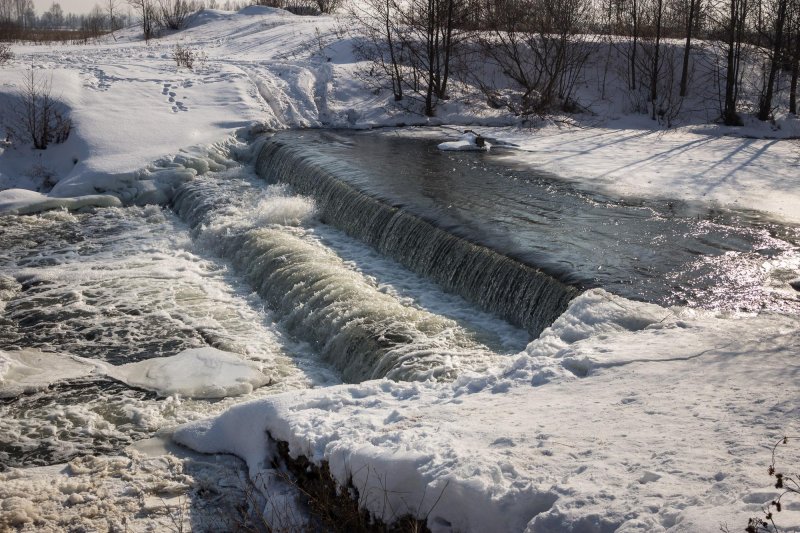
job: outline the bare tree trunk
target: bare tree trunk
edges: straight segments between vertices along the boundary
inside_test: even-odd
[[[796,57],[793,62],[792,69],[790,88],[789,103],[789,112],[796,115],[797,113],[797,95],[798,79],[800,72],[800,61]]]
[[[632,49],[630,57],[630,90],[636,90],[636,54],[638,43],[638,0],[633,0],[632,5],[633,40],[632,45]]]
[[[685,97],[687,93],[688,74],[690,58],[691,42],[694,24],[696,10],[699,10],[699,6],[700,0],[689,0],[689,11],[687,15],[686,39],[685,43],[679,94],[681,97]]]
[[[446,26],[443,44],[445,56],[443,70],[442,81],[439,94],[437,96],[441,99],[447,99],[447,86],[449,75],[449,69],[453,45],[452,41],[454,21],[454,0],[447,0],[447,11]]]
[[[765,91],[760,101],[758,115],[759,120],[765,121],[769,119],[772,113],[772,103],[774,91],[775,80],[779,66],[783,42],[783,32],[785,23],[787,7],[787,0],[778,0],[778,8],[774,25],[773,42],[768,78]]]
[[[791,78],[789,96],[789,112],[793,114],[797,115],[797,99],[798,79],[800,76],[800,13],[795,12],[794,17],[794,29],[792,37],[789,42],[794,44],[791,50]]]
[[[428,0],[427,4],[428,6],[426,34],[427,55],[428,65],[428,81],[426,90],[425,105],[425,114],[430,117],[434,116],[433,102],[435,55],[434,40],[436,36],[435,17],[435,0]]]
[[[392,36],[391,21],[390,12],[391,0],[386,0],[386,11],[385,28],[387,40],[393,72],[392,79],[392,83],[395,101],[399,101],[403,99],[402,80],[397,59],[395,54]]]
[[[654,121],[656,118],[656,110],[658,91],[658,86],[660,66],[660,43],[662,27],[663,4],[663,0],[656,0],[656,10],[657,8],[655,23],[656,34],[655,39],[655,47],[652,65],[650,90],[651,110],[652,114],[651,117]]]
[[[741,125],[741,120],[737,111],[739,64],[741,52],[741,40],[743,32],[744,16],[746,9],[745,0],[730,0],[730,17],[727,47],[727,63],[726,84],[723,117],[725,125]]]

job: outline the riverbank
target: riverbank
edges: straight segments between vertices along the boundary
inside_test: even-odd
[[[695,120],[671,129],[614,105],[564,121],[524,121],[467,94],[443,105],[433,120],[394,105],[390,94],[371,91],[358,76],[363,69],[334,17],[298,17],[270,8],[252,7],[235,14],[207,9],[184,30],[144,44],[135,27],[117,33],[117,40],[77,46],[12,46],[17,58],[1,69],[0,105],[11,106],[29,64],[53,80],[53,91],[74,121],[68,140],[42,151],[31,150],[16,134],[0,144],[0,206],[6,206],[2,240],[0,291],[3,349],[35,348],[68,358],[152,360],[131,371],[178,367],[165,364],[187,349],[216,347],[247,367],[247,380],[228,372],[229,387],[214,387],[214,373],[200,373],[204,383],[175,387],[171,376],[152,375],[127,381],[76,382],[66,373],[4,404],[6,471],[0,474],[0,529],[57,530],[73,527],[143,530],[208,526],[218,509],[249,505],[249,519],[284,520],[287,511],[301,528],[308,516],[281,469],[272,466],[282,442],[291,456],[328,464],[337,482],[358,491],[358,503],[386,521],[411,513],[435,531],[713,531],[743,528],[777,494],[767,473],[771,447],[782,435],[800,432],[798,317],[790,313],[705,310],[644,304],[596,289],[575,297],[567,311],[534,340],[320,221],[314,201],[243,175],[260,135],[274,130],[328,127],[360,129],[421,125],[412,132],[445,141],[468,126],[508,149],[507,165],[546,170],[551,178],[614,197],[672,199],[713,209],[733,207],[769,224],[800,223],[796,117],[734,129]],[[788,281],[800,277],[800,263],[782,262],[773,248],[756,251],[771,290],[794,305],[798,298]],[[320,357],[352,364],[351,381],[386,375],[351,355],[374,345],[409,383],[378,379],[340,386],[344,364],[332,371]],[[187,183],[211,190],[200,206],[215,217],[181,220],[167,208]],[[207,56],[194,70],[175,67],[174,45],[190,46]],[[0,359],[0,377],[31,376],[15,356]],[[162,444],[177,430],[175,440],[200,452],[237,455],[247,466],[229,457],[196,455]],[[790,503],[780,517],[781,527],[800,530],[800,508]],[[224,246],[236,250],[246,235],[256,261],[223,256]],[[241,177],[242,188],[221,195],[213,189],[216,181],[229,185]],[[193,392],[234,395],[217,402],[185,397]],[[94,203],[99,209],[73,215],[51,207],[83,208]],[[796,464],[797,448],[789,446],[784,465]],[[724,280],[712,287],[724,295]]]

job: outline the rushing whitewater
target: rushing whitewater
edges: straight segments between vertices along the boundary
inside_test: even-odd
[[[379,377],[409,380],[450,379],[464,369],[484,369],[496,359],[496,354],[480,341],[480,334],[469,331],[453,320],[404,303],[394,296],[381,291],[376,285],[316,240],[313,232],[287,224],[299,224],[314,214],[313,203],[304,197],[290,196],[280,187],[270,187],[265,191],[247,180],[229,178],[222,180],[200,180],[181,186],[174,201],[174,208],[194,229],[200,242],[235,265],[261,297],[282,317],[282,325],[296,337],[311,342],[317,352],[340,371],[346,381],[356,382]]]

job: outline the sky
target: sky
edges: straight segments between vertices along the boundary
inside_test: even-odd
[[[102,6],[102,0],[59,0],[58,2],[61,6],[64,13],[72,12],[77,14],[84,13],[88,13],[93,8],[96,3],[100,3]],[[33,0],[37,13],[41,14],[49,9],[53,2],[53,0]],[[127,10],[127,5],[124,5],[123,10]]]

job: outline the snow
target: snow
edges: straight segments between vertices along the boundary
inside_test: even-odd
[[[53,383],[97,373],[171,397],[159,409],[130,405],[146,428],[159,428],[231,407],[222,414],[181,427],[174,440],[203,453],[232,453],[246,461],[251,480],[271,479],[274,439],[288,442],[293,455],[328,463],[335,478],[345,486],[351,479],[367,509],[388,521],[407,512],[425,519],[433,531],[718,531],[722,524],[738,530],[776,494],[766,473],[771,445],[782,435],[800,432],[797,379],[800,374],[800,318],[780,315],[726,316],[636,303],[597,290],[581,295],[555,324],[510,362],[479,375],[466,372],[453,383],[376,381],[290,392],[243,404],[229,397],[213,407],[181,404],[178,395],[203,399],[246,394],[269,383],[259,364],[240,355],[206,348],[124,365],[99,364],[68,355],[36,351],[0,352],[0,398],[44,390]],[[692,119],[671,129],[620,108],[570,124],[548,123],[532,131],[518,118],[490,108],[455,87],[453,98],[430,119],[393,106],[390,94],[370,91],[357,76],[362,67],[335,17],[296,17],[281,10],[254,6],[235,13],[206,9],[185,30],[145,44],[133,28],[117,33],[118,40],[79,46],[12,46],[16,58],[1,70],[0,109],[11,109],[24,72],[33,67],[52,77],[54,92],[74,122],[69,140],[39,152],[14,139],[0,142],[0,214],[27,214],[44,210],[168,202],[178,184],[227,167],[238,140],[275,129],[318,127],[367,128],[398,125],[468,125],[507,150],[509,164],[535,166],[584,187],[627,197],[662,197],[694,203],[760,211],[759,216],[800,224],[800,196],[796,116],[737,129]],[[57,529],[81,525],[88,529],[122,528],[127,520],[151,520],[141,527],[168,529],[175,525],[165,503],[189,488],[241,502],[245,494],[211,458],[194,476],[184,471],[192,465],[170,454],[151,457],[131,448],[118,457],[84,457],[61,466],[0,472],[0,527],[38,527],[37,519]],[[263,205],[250,214],[250,224],[299,224],[315,215],[312,201],[289,198]],[[194,70],[176,68],[171,52],[178,43],[207,56]],[[800,530],[800,508],[795,502],[778,517],[785,530]],[[474,137],[466,136],[441,149],[475,149]],[[54,276],[88,277],[85,271],[54,270]],[[799,453],[791,448],[784,464],[797,464]]]
[[[569,179],[583,186],[618,196],[638,198],[649,197],[681,200],[702,205],[713,205],[744,210],[757,210],[779,220],[795,224],[800,223],[800,190],[796,178],[800,169],[800,145],[795,141],[764,138],[744,137],[728,128],[704,126],[684,126],[665,131],[645,129],[630,119],[621,119],[606,126],[585,128],[550,125],[534,132],[506,129],[480,131],[485,135],[517,147],[506,159],[512,164],[527,163],[564,179]]]
[[[270,380],[253,365],[243,361],[239,355],[208,347],[185,350],[174,356],[163,358],[155,358],[108,368],[108,375],[129,385],[155,391],[164,397],[176,394],[192,398],[222,398],[250,393],[253,389],[267,384]]]
[[[446,151],[489,151],[491,148],[491,144],[484,141],[483,144],[478,144],[478,136],[473,133],[466,133],[459,138],[459,140],[445,142],[441,143],[437,146],[439,150]]]
[[[328,460],[333,476],[344,485],[351,477],[364,506],[386,520],[408,513],[425,518],[433,531],[700,531],[718,531],[721,523],[736,529],[776,494],[766,473],[771,446],[783,434],[797,433],[800,405],[789,391],[800,369],[797,360],[799,319],[785,316],[715,316],[630,302],[596,289],[576,299],[565,315],[511,364],[489,375],[465,375],[453,384],[399,383],[383,380],[316,390],[298,391],[233,407],[219,417],[181,427],[173,438],[197,451],[233,453],[247,461],[252,476],[269,477],[273,451],[266,435],[289,444],[292,456],[304,455],[316,463]],[[779,518],[789,531],[800,526],[800,515],[794,507]],[[800,454],[795,449],[785,464],[790,465]]]

